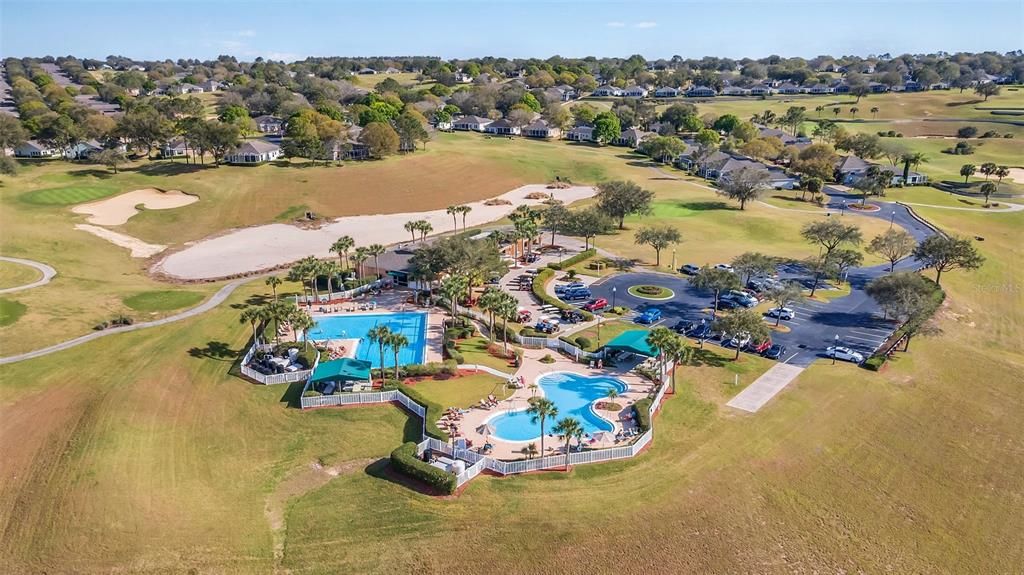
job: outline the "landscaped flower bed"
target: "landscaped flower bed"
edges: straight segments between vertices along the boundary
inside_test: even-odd
[[[634,296],[646,299],[651,299],[660,300],[669,299],[674,296],[674,292],[670,289],[658,286],[650,285],[640,285],[636,286],[632,286],[627,289],[628,293]]]

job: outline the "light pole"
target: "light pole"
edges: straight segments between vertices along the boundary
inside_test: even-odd
[[[676,251],[675,247],[672,251],[672,260],[671,269],[674,270],[676,269],[676,261],[677,263],[676,256]]]
[[[616,303],[616,296],[617,288],[613,286],[611,292],[612,290],[612,308],[614,309],[616,306],[615,301]]]
[[[847,202],[845,200],[842,201],[841,210],[841,216],[845,216],[845,211]]]
[[[597,345],[596,349],[600,349],[601,345],[601,337],[600,332],[601,334],[601,320],[602,316],[598,315],[597,318]]]
[[[839,341],[840,339],[838,334],[835,335],[832,357],[832,365],[836,365],[837,346],[838,348]]]
[[[889,229],[891,230],[894,224],[895,210],[896,209],[892,209],[891,211],[890,224]]]

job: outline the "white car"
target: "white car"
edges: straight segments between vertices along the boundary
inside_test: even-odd
[[[838,346],[829,346],[826,351],[826,356],[840,360],[853,362],[858,364],[864,361],[864,358],[862,354],[846,347]]]
[[[776,318],[780,318],[783,320],[791,320],[795,318],[795,312],[791,308],[781,307],[777,307],[768,311],[767,314],[769,317]]]
[[[732,272],[734,271],[734,267],[729,264],[723,263],[719,263],[714,266],[715,269],[720,269]]]

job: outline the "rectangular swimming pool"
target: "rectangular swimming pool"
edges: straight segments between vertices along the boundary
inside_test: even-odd
[[[359,339],[355,357],[362,360],[370,361],[375,368],[380,365],[380,351],[378,345],[370,341],[367,335],[371,329],[379,325],[385,325],[393,332],[402,333],[409,341],[409,345],[402,349],[399,355],[399,365],[416,364],[423,363],[425,354],[427,314],[418,312],[402,312],[398,313],[364,314],[339,316],[323,316],[314,318],[317,326],[310,330],[309,339],[314,340],[337,339]],[[384,354],[384,366],[395,366],[393,351],[385,345]]]

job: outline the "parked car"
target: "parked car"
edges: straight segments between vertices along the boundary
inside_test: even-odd
[[[555,293],[559,294],[569,290],[584,288],[587,286],[581,282],[573,282],[566,284],[557,284],[554,289]]]
[[[552,319],[547,317],[543,317],[535,324],[534,329],[540,332],[549,334],[557,332],[560,328],[558,320]]]
[[[770,338],[760,342],[749,341],[745,347],[745,350],[752,353],[761,354],[768,350],[772,346],[772,342]]]
[[[580,311],[573,309],[567,309],[561,311],[561,319],[569,323],[577,323],[583,321],[584,317]]]
[[[524,308],[519,308],[517,312],[517,322],[523,324],[529,323],[532,317],[532,313],[528,310]]]
[[[520,258],[523,263],[533,263],[539,260],[539,256],[535,254],[527,254]]]
[[[731,290],[719,296],[722,299],[734,302],[744,307],[750,308],[755,306],[760,302],[757,298],[745,292],[738,290]]]
[[[609,306],[608,300],[604,298],[597,298],[591,300],[582,306],[582,310],[583,309],[590,312],[597,312],[603,310]]]
[[[700,272],[700,267],[694,264],[686,264],[679,268],[678,272],[688,275],[695,275]]]
[[[501,277],[496,275],[490,277],[486,280],[486,284],[491,285],[498,285],[500,282]]]
[[[723,263],[719,263],[714,266],[715,269],[722,269],[733,273],[734,269],[730,264]]]
[[[783,344],[773,344],[763,353],[764,357],[777,360],[781,358],[786,348]]]
[[[717,308],[719,311],[724,310],[731,310],[740,307],[740,304],[730,299],[726,299],[720,298],[718,302]]]
[[[698,324],[693,328],[686,334],[697,339],[710,339],[713,332],[712,328],[710,324],[704,323],[706,324]]]
[[[660,308],[653,307],[647,309],[637,317],[635,321],[642,324],[652,324],[660,320],[662,315],[660,309]]]
[[[744,334],[740,333],[727,338],[723,334],[723,346],[730,348],[735,348],[744,349],[750,342],[750,338],[749,334]]]
[[[592,298],[592,293],[590,289],[586,288],[578,288],[564,291],[559,297],[564,301],[574,301],[587,300]]]
[[[777,307],[770,310],[766,313],[767,316],[773,318],[780,318],[783,320],[791,320],[795,318],[795,311],[790,308],[784,307]]]
[[[840,360],[853,362],[858,364],[864,361],[864,358],[862,354],[847,347],[839,346],[831,346],[827,348],[826,353],[827,357],[834,358]]]

